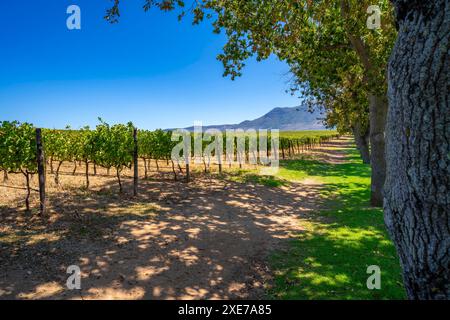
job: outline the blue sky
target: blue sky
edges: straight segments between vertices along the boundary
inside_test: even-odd
[[[0,1],[0,120],[15,120],[32,122],[39,127],[62,128],[69,123],[75,128],[85,125],[96,125],[98,116],[111,123],[133,121],[138,127],[148,129],[192,126],[194,120],[199,120],[206,124],[236,123],[258,117],[275,107],[297,106],[301,100],[286,93],[289,79],[288,66],[274,58],[263,62],[249,61],[243,76],[234,81],[222,77],[222,64],[215,59],[225,41],[225,36],[213,34],[211,26],[206,22],[199,26],[192,26],[189,18],[179,23],[175,15],[154,10],[144,13],[141,0],[123,1],[121,18],[119,24],[111,25],[103,19],[109,0],[27,0],[25,1]],[[68,30],[66,26],[66,8],[74,3],[81,8],[81,30]]]

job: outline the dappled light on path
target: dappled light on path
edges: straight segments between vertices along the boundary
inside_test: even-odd
[[[142,181],[138,199],[127,196],[113,196],[106,190],[116,187],[114,183],[103,186],[101,192],[81,192],[52,197],[49,222],[41,221],[14,208],[6,208],[1,210],[1,247],[0,298],[45,299],[204,299],[262,298],[272,275],[267,260],[271,252],[286,245],[287,241],[293,234],[303,231],[297,219],[305,215],[318,205],[317,195],[320,185],[295,183],[272,188],[252,182],[241,183],[230,180],[225,176],[220,178],[199,176],[190,184],[156,179]],[[70,265],[79,265],[81,269],[81,290],[67,290],[65,283],[68,276],[65,269]],[[131,189],[131,185],[125,184],[126,190]]]
[[[279,173],[275,176],[258,175],[254,170],[234,170],[221,175],[193,172],[191,184],[172,181],[163,176],[141,180],[138,198],[130,196],[132,188],[131,179],[124,179],[125,194],[117,195],[117,182],[101,176],[93,179],[93,190],[89,191],[80,188],[62,188],[50,194],[49,217],[41,219],[9,203],[0,207],[0,299],[205,299],[262,298],[267,297],[313,299],[402,297],[399,266],[392,243],[387,237],[381,211],[369,207],[369,190],[370,168],[362,164],[348,139],[344,138],[321,147],[312,154],[302,154],[297,159],[282,161]],[[370,292],[365,288],[366,268],[370,264],[382,264],[383,293]],[[66,268],[77,264],[81,269],[81,290],[68,290]]]

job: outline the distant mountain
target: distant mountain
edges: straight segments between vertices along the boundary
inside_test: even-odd
[[[305,108],[299,107],[287,107],[285,108],[276,108],[261,117],[254,120],[247,120],[237,124],[219,125],[203,126],[203,130],[213,128],[221,130],[232,129],[242,129],[246,130],[251,128],[256,129],[279,129],[280,131],[303,130],[320,130],[325,129],[320,119],[321,115],[317,113],[310,113]],[[187,127],[186,130],[193,131],[195,127]]]

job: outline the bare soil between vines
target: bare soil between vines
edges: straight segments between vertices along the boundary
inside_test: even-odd
[[[264,298],[271,281],[272,275],[267,259],[273,250],[284,250],[291,235],[302,231],[301,219],[308,219],[309,214],[320,206],[319,192],[322,186],[312,179],[273,188],[251,183],[241,183],[230,180],[226,172],[220,179],[217,175],[194,173],[192,183],[171,180],[170,171],[141,181],[137,199],[131,196],[131,179],[124,178],[125,194],[119,194],[115,177],[99,169],[96,177],[90,177],[91,187],[89,191],[83,189],[84,176],[81,167],[75,176],[71,176],[72,164],[64,164],[60,178],[62,185],[56,186],[52,181],[53,175],[48,174],[48,217],[38,218],[35,211],[24,212],[22,200],[25,191],[20,188],[21,175],[11,175],[9,180],[0,186],[2,197],[0,204],[0,299],[199,299]],[[70,290],[65,286],[68,275],[65,271],[69,265],[78,265],[82,269],[81,290]],[[322,154],[324,161],[340,161],[341,154],[325,149],[315,152]],[[36,195],[33,195],[33,206],[37,208]]]

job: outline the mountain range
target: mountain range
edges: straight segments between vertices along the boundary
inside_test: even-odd
[[[275,108],[257,119],[244,121],[238,124],[233,124],[213,125],[203,126],[203,130],[214,128],[223,131],[227,129],[242,129],[246,130],[251,128],[256,129],[278,129],[282,131],[311,130],[321,130],[326,129],[322,123],[320,114],[316,112],[312,113],[301,107],[286,107],[284,108]],[[194,126],[184,128],[190,131],[194,131]]]

